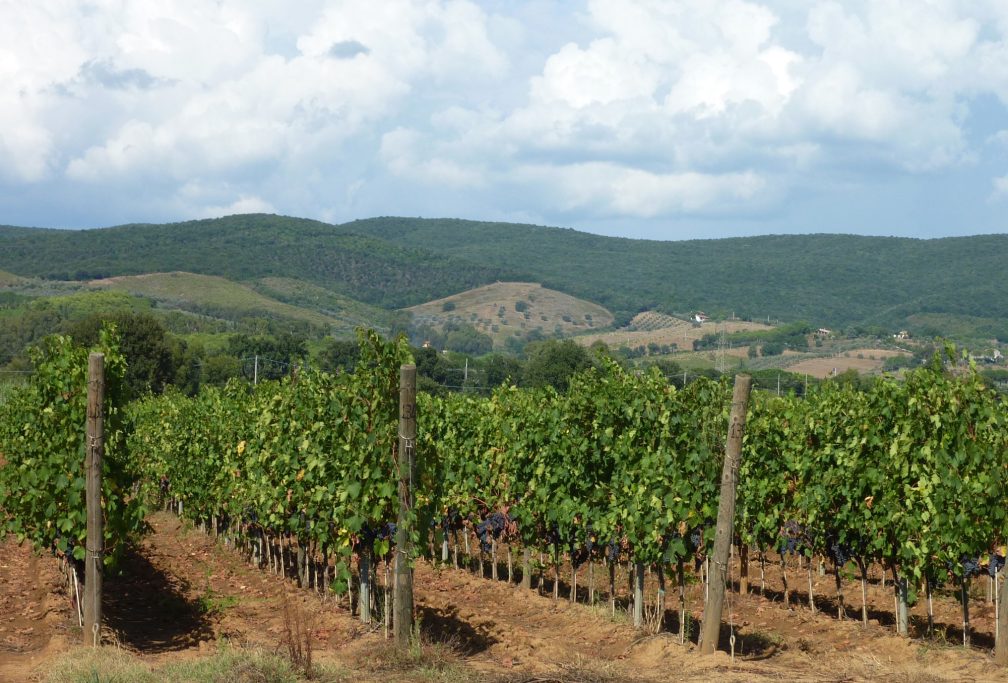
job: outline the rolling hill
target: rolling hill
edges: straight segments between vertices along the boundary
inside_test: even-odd
[[[0,227],[0,267],[18,275],[60,280],[89,280],[125,275],[180,271],[219,276],[238,282],[273,277],[296,278],[359,301],[391,309],[414,304],[504,278],[504,270],[413,247],[406,247],[317,221],[265,215],[243,215],[217,219],[160,225],[140,224],[89,230],[62,230]]]
[[[339,325],[337,319],[319,312],[284,303],[259,293],[244,285],[221,277],[182,272],[171,272],[126,276],[118,276],[90,281],[88,287],[123,291],[150,299],[166,308],[175,308],[217,317],[261,315],[298,320],[325,327]]]
[[[498,268],[530,271],[537,283],[603,304],[626,322],[632,314],[649,308],[682,312],[700,309],[726,317],[734,311],[738,317],[800,319],[839,326],[860,323],[888,326],[899,325],[911,314],[922,312],[975,316],[989,319],[1008,319],[1008,284],[1001,275],[1008,258],[1008,234],[930,240],[829,234],[788,235],[668,242],[616,238],[538,226],[443,219],[376,218],[348,223],[342,227],[408,247],[422,244],[441,253],[476,263],[492,263]]]
[[[532,282],[600,305],[614,313],[616,326],[623,326],[640,310],[685,313],[699,308],[719,317],[796,320],[835,327],[874,326],[880,329],[905,327],[924,314],[930,327],[952,319],[969,333],[1008,340],[1008,282],[1003,277],[1003,264],[1008,262],[1008,234],[928,240],[842,235],[790,235],[668,242],[614,238],[540,226],[445,219],[377,218],[332,225],[310,220],[266,215],[245,215],[164,225],[132,225],[90,230],[64,230],[0,227],[0,268],[16,275],[80,280],[183,270],[242,282],[266,295],[283,290],[291,303],[307,292],[289,284],[295,280],[335,296],[391,311],[421,304],[501,281]]]
[[[414,324],[441,327],[450,322],[467,323],[492,338],[496,347],[502,347],[509,336],[523,337],[537,329],[542,335],[569,336],[594,329],[608,327],[613,321],[613,316],[601,306],[554,290],[547,289],[536,283],[507,282],[488,285],[406,309],[413,314]]]

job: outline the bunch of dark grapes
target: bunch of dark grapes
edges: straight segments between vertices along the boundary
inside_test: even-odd
[[[995,577],[996,574],[1003,573],[1005,564],[1006,558],[996,553],[991,553],[988,565],[988,572],[991,577]]]
[[[246,506],[243,512],[242,517],[245,522],[249,524],[258,524],[258,514],[252,506]]]
[[[510,522],[509,518],[505,513],[499,512],[495,512],[487,518],[476,527],[476,533],[480,541],[482,552],[490,552],[492,548],[491,539],[499,539],[506,530]]]
[[[396,530],[395,522],[389,522],[378,529],[378,540],[383,541],[387,539],[392,541],[395,537],[395,528]]]
[[[367,550],[371,549],[378,535],[379,529],[373,528],[369,525],[365,523],[361,528],[357,535],[357,544],[360,550],[368,549]]]
[[[586,531],[585,542],[579,546],[577,542],[576,530],[572,527],[569,538],[569,556],[574,567],[576,569],[585,563],[591,556],[592,550],[594,546],[594,536],[590,524]]]
[[[804,528],[794,520],[788,520],[781,529],[778,545],[778,550],[781,555],[792,553],[796,554],[804,550],[806,543],[806,537]]]
[[[844,567],[850,559],[854,558],[854,551],[852,547],[845,543],[840,543],[837,532],[830,532],[826,534],[827,546],[827,554],[830,558],[836,567]]]
[[[689,532],[688,539],[689,543],[687,549],[696,554],[704,547],[703,538],[703,527],[696,527]]]
[[[960,562],[963,572],[963,579],[970,579],[980,574],[980,567],[979,558],[972,558],[966,555],[960,556]]]
[[[387,523],[373,527],[366,523],[361,529],[358,535],[360,543],[367,546],[371,546],[374,542],[394,537],[396,527],[396,523]]]
[[[451,509],[441,518],[441,527],[444,533],[447,534],[451,531],[458,531],[464,529],[464,520],[460,512],[456,509]]]
[[[621,552],[621,544],[619,540],[611,540],[606,546],[606,561],[615,565],[619,560]]]

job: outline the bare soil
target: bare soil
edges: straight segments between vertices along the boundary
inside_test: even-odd
[[[800,374],[805,374],[822,379],[837,373],[842,373],[853,368],[861,374],[878,373],[882,369],[885,359],[894,356],[907,355],[890,349],[874,349],[864,348],[844,352],[836,356],[806,359],[786,367],[788,371]]]
[[[860,582],[844,581],[846,619],[838,620],[833,575],[812,573],[817,612],[808,608],[808,573],[791,559],[788,574],[794,592],[790,609],[783,605],[780,566],[774,557],[766,566],[765,588],[760,596],[759,563],[752,562],[750,595],[728,594],[720,647],[728,650],[735,635],[735,660],[723,651],[707,658],[698,654],[692,637],[678,644],[678,590],[670,579],[660,633],[637,631],[626,621],[627,585],[625,566],[617,573],[617,605],[614,617],[607,598],[608,576],[602,564],[593,569],[599,604],[588,606],[588,569],[579,571],[577,603],[570,602],[569,567],[561,567],[560,599],[552,599],[552,569],[539,588],[537,574],[531,591],[466,570],[418,563],[415,577],[417,608],[425,640],[442,644],[466,680],[527,681],[680,681],[720,679],[732,681],[986,681],[1005,680],[988,655],[993,645],[993,605],[986,602],[987,578],[975,580],[971,605],[972,647],[961,647],[961,617],[955,595],[942,593],[935,597],[937,634],[927,638],[924,600],[913,608],[913,639],[893,635],[891,583],[882,588],[877,568],[868,589],[869,626],[860,624]],[[106,642],[115,643],[151,663],[207,656],[222,642],[284,652],[285,610],[313,633],[316,659],[350,672],[354,681],[433,680],[429,671],[389,670],[383,624],[365,626],[347,610],[347,600],[297,587],[293,581],[255,569],[234,549],[184,525],[165,512],[150,518],[153,530],[126,559],[118,575],[106,578]],[[81,636],[56,558],[36,555],[7,538],[0,565],[0,681],[42,680],[51,658],[74,647]],[[692,578],[687,586],[687,609],[695,621],[701,619],[704,585]],[[650,607],[657,599],[657,578],[652,572],[645,583]]]
[[[765,324],[743,321],[726,321],[708,322],[698,326],[692,323],[669,317],[668,326],[656,329],[622,329],[609,332],[578,335],[574,340],[587,347],[597,341],[601,341],[611,348],[647,346],[653,343],[660,345],[676,345],[680,351],[692,351],[694,341],[706,335],[722,333],[729,334],[736,332],[754,330],[759,331],[773,329]],[[748,347],[742,347],[743,354]]]

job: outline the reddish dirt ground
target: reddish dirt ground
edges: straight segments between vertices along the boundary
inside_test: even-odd
[[[579,604],[570,604],[568,584],[561,580],[559,601],[552,598],[551,572],[547,572],[543,594],[478,576],[466,570],[418,564],[415,577],[418,612],[427,639],[449,643],[474,680],[584,680],[569,672],[590,671],[595,681],[684,680],[946,681],[986,681],[1005,680],[988,655],[993,645],[993,605],[986,603],[987,579],[977,580],[971,605],[973,647],[961,648],[960,611],[953,595],[939,594],[934,601],[939,635],[928,639],[921,633],[926,624],[923,600],[913,610],[916,638],[902,639],[892,633],[892,586],[869,585],[869,627],[852,618],[837,620],[833,576],[812,574],[819,611],[814,615],[807,606],[808,574],[792,563],[787,574],[796,592],[791,610],[783,607],[779,565],[767,563],[765,596],[759,596],[759,566],[753,562],[754,595],[726,597],[737,639],[734,663],[724,652],[702,658],[692,643],[678,643],[678,590],[670,580],[662,633],[638,632],[626,623],[626,571],[617,574],[618,611],[613,618],[605,595],[600,606],[587,607],[587,572],[579,572]],[[222,640],[282,652],[285,604],[313,629],[317,660],[332,662],[355,672],[354,681],[390,680],[372,661],[385,645],[382,625],[366,627],[347,612],[347,602],[296,587],[293,581],[256,570],[233,549],[183,525],[171,515],[159,512],[150,519],[153,531],[125,561],[120,575],[106,578],[106,639],[156,664],[167,659],[206,656]],[[81,636],[56,559],[36,556],[7,538],[0,567],[0,681],[41,680],[50,658],[69,649]],[[693,580],[687,587],[687,607],[695,621],[701,617],[703,585]],[[850,617],[860,616],[860,583],[844,583],[845,599]],[[605,590],[609,580],[601,565],[596,567],[595,584]],[[647,578],[648,602],[655,602],[657,577]],[[729,631],[726,623],[721,644],[728,648]]]
[[[27,679],[30,673],[53,654],[66,649],[72,627],[76,625],[76,613],[72,610],[58,562],[50,556],[39,557],[26,546],[19,546],[9,537],[0,547],[0,681],[13,681]]]

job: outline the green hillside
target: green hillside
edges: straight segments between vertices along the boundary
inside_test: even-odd
[[[340,324],[337,319],[319,312],[281,302],[257,292],[251,288],[221,277],[181,272],[155,273],[133,276],[120,276],[89,282],[89,287],[123,291],[152,300],[164,307],[190,311],[217,318],[228,319],[259,315],[280,319],[300,320],[324,328]]]
[[[397,324],[403,322],[403,314],[363,303],[314,284],[293,278],[269,277],[250,283],[251,288],[264,295],[291,305],[318,312],[340,321],[345,331],[350,332],[358,326],[373,327],[384,333]]]
[[[389,310],[412,306],[499,281],[533,282],[598,304],[615,313],[617,326],[639,311],[687,312],[696,310],[755,319],[802,320],[828,326],[870,325],[883,329],[908,325],[925,313],[929,330],[946,318],[983,336],[1008,339],[1008,283],[1003,276],[1003,265],[1008,262],[1008,234],[931,240],[841,235],[791,235],[671,242],[622,239],[538,226],[445,219],[377,218],[333,225],[310,220],[266,215],[246,215],[165,225],[133,225],[82,231],[0,227],[0,269],[22,276],[80,279],[183,270],[244,282],[263,294],[325,313],[328,307],[352,308],[350,300]],[[293,280],[315,289],[292,285]]]
[[[838,326],[862,322],[885,326],[899,325],[914,313],[923,312],[1008,319],[1008,284],[1003,277],[1004,264],[1008,262],[1008,234],[930,240],[844,235],[788,235],[668,242],[615,238],[540,226],[441,219],[377,218],[347,223],[343,227],[407,247],[422,244],[432,250],[477,263],[492,263],[499,268],[528,270],[543,285],[597,302],[623,315],[648,308],[685,312],[693,310],[758,318],[801,319]]]
[[[457,258],[414,247],[407,247],[316,221],[268,215],[245,215],[162,225],[138,224],[91,230],[65,230],[0,227],[0,267],[18,275],[41,277],[53,280],[85,280],[159,272],[185,271],[243,281],[272,277],[289,277],[307,281],[354,299],[387,308],[407,306],[504,278],[505,272],[497,268],[469,263]]]

